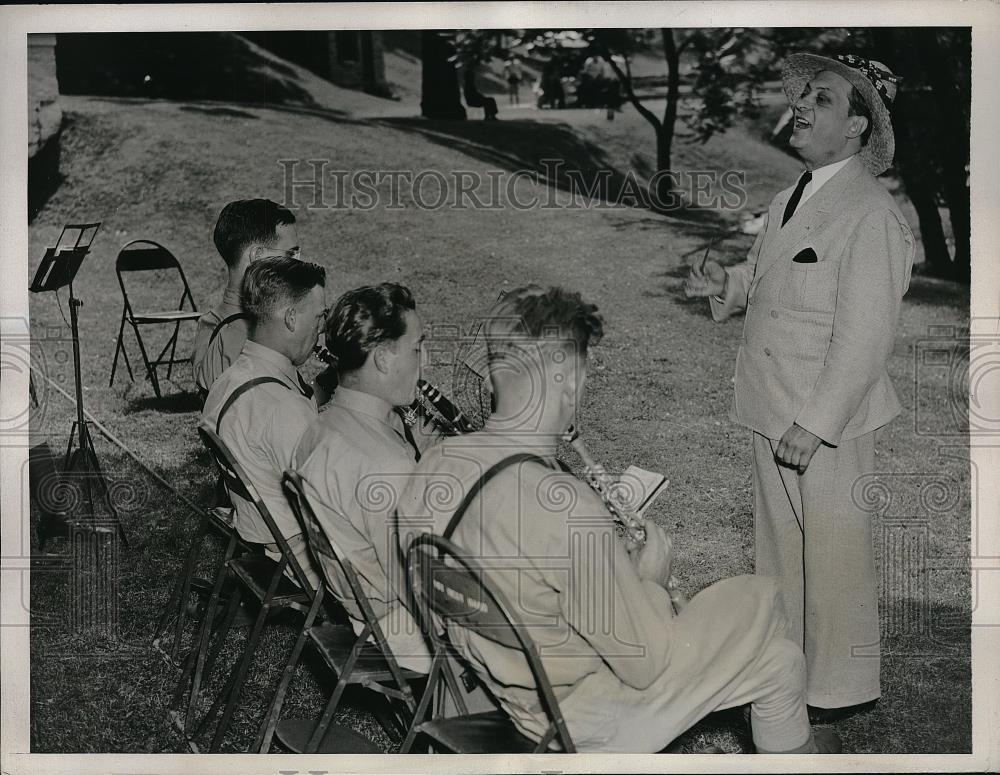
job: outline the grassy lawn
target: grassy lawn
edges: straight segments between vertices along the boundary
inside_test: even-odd
[[[168,596],[196,516],[188,504],[207,502],[214,477],[195,433],[196,409],[190,377],[182,367],[157,402],[147,382],[129,383],[124,371],[107,387],[122,301],[113,270],[117,249],[129,239],[152,238],[173,250],[183,265],[200,310],[214,304],[226,282],[222,264],[211,243],[211,230],[223,204],[250,195],[285,199],[279,159],[329,159],[329,169],[433,170],[533,168],[547,153],[623,172],[648,166],[653,133],[629,108],[612,123],[589,111],[520,111],[515,121],[428,126],[401,119],[305,114],[289,110],[75,97],[63,101],[69,121],[63,136],[63,182],[30,228],[30,257],[39,256],[65,223],[91,217],[104,223],[78,281],[86,407],[142,461],[141,465],[98,436],[97,449],[111,480],[132,487],[123,512],[131,546],[118,556],[118,637],[74,633],[67,624],[70,596],[65,545],[53,544],[54,557],[37,558],[32,579],[31,749],[36,752],[154,752],[175,750],[180,742],[164,715],[177,674],[149,646],[149,634]],[[667,218],[636,209],[300,209],[296,210],[305,257],[328,267],[327,300],[361,284],[393,279],[410,286],[431,329],[429,377],[447,389],[452,386],[456,329],[465,332],[501,290],[527,282],[570,285],[598,304],[606,318],[607,338],[594,352],[580,425],[595,457],[611,469],[634,463],[669,475],[671,492],[654,506],[653,518],[670,530],[679,553],[678,575],[689,592],[753,568],[748,433],[726,420],[740,324],[714,325],[704,304],[687,301],[678,293],[687,258],[735,221],[736,213],[686,212]],[[967,456],[946,457],[938,452],[945,431],[957,433],[951,407],[960,390],[946,371],[926,369],[918,357],[929,328],[968,326],[968,289],[914,277],[890,366],[905,412],[885,430],[877,461],[887,499],[879,502],[878,552],[886,559],[883,577],[883,699],[875,712],[840,725],[847,751],[880,753],[970,751],[969,465]],[[745,169],[750,209],[759,209],[796,174],[796,162],[741,128],[704,146],[678,146],[679,169]],[[293,636],[291,626],[270,628],[227,747],[244,751]],[[31,328],[41,341],[32,356],[57,384],[72,389],[72,363],[66,360],[65,295],[31,297]],[[39,382],[42,405],[33,417],[33,441],[63,446],[74,414],[70,403]],[[294,684],[285,715],[315,714],[329,681],[314,664]],[[712,741],[733,752],[743,743],[733,718],[713,719],[686,735],[683,746]],[[341,722],[375,735],[373,720],[356,697]],[[715,248],[726,261],[739,261],[751,238],[736,234]],[[517,196],[545,196],[544,188],[522,179]],[[192,326],[182,334],[180,350],[190,351]],[[171,487],[158,485],[142,468],[157,472]],[[139,356],[133,339],[126,340],[134,366]]]

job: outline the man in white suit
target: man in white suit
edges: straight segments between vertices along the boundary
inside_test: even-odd
[[[784,90],[795,112],[791,144],[807,167],[797,184],[779,193],[770,204],[767,222],[743,264],[725,268],[710,260],[701,271],[693,269],[685,288],[689,296],[708,296],[716,322],[745,309],[746,317],[736,365],[734,419],[752,430],[756,573],[779,577],[788,616],[806,655],[810,714],[814,722],[831,722],[871,707],[879,697],[879,627],[871,518],[851,496],[855,481],[874,470],[875,433],[901,410],[885,366],[892,351],[900,304],[908,285],[914,252],[913,235],[890,194],[876,179],[892,162],[894,142],[889,112],[897,78],[883,65],[850,54],[832,59],[802,53],[788,58],[783,73]]]

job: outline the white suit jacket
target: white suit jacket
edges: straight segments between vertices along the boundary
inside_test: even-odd
[[[890,194],[854,157],[802,205],[783,228],[780,221],[794,185],[780,192],[771,203],[765,228],[758,236],[745,263],[726,269],[729,279],[725,300],[711,299],[713,316],[718,322],[745,309],[744,332],[737,357],[733,413],[737,422],[776,440],[795,422],[832,446],[882,427],[901,410],[885,366],[892,351],[901,300],[907,289],[914,255],[913,234]],[[816,260],[810,263],[792,261],[796,257]]]

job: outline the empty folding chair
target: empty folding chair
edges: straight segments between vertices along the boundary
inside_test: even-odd
[[[424,631],[433,644],[433,660],[424,697],[417,709],[412,730],[401,750],[408,751],[417,735],[426,735],[435,747],[457,753],[540,753],[550,751],[554,741],[562,752],[576,752],[557,700],[532,638],[505,597],[490,581],[482,567],[452,542],[434,534],[422,534],[410,544],[407,554],[407,572]],[[537,743],[520,733],[504,712],[499,711],[425,720],[429,698],[441,680],[454,681],[453,675],[445,669],[447,655],[452,649],[447,640],[447,626],[460,626],[523,654],[532,673],[540,704],[550,721],[545,733]]]
[[[158,243],[148,240],[135,240],[126,244],[118,253],[115,267],[123,298],[123,307],[109,384],[113,385],[119,354],[123,356],[130,378],[135,379],[124,343],[124,327],[127,322],[134,332],[148,377],[152,384],[157,398],[162,397],[157,368],[163,365],[167,365],[167,379],[171,377],[173,364],[188,362],[187,358],[177,359],[175,355],[180,324],[185,321],[195,321],[201,316],[196,309],[182,266],[171,252]],[[178,303],[172,308],[167,302],[157,303],[158,309],[135,311],[126,288],[124,275],[150,271],[176,272],[180,281],[180,295]],[[151,325],[172,325],[174,329],[170,337],[155,359],[150,359],[139,327]],[[190,306],[190,310],[183,309],[186,301]]]
[[[357,636],[351,627],[314,622],[321,590],[317,595],[284,673],[258,737],[258,751],[267,752],[274,735],[288,749],[297,752],[347,752],[355,743],[342,727],[330,726],[346,687],[356,684],[383,695],[398,706],[399,733],[406,734],[417,704],[411,682],[424,680],[421,673],[400,667],[352,565],[342,554],[338,554],[303,493],[301,479],[295,472],[286,472],[282,482],[285,492],[306,534],[317,565],[328,580],[339,571],[346,580],[364,619],[364,626]],[[306,640],[311,642],[337,677],[337,681],[318,720],[279,720],[282,704]]]
[[[260,545],[251,545],[256,551],[226,558],[227,572],[217,579],[210,602],[202,621],[199,646],[188,661],[174,696],[171,708],[176,714],[186,690],[188,678],[192,679],[187,712],[180,727],[193,748],[197,748],[195,740],[207,730],[218,712],[222,712],[210,745],[210,751],[218,751],[235,711],[247,674],[269,616],[278,611],[293,610],[304,614],[311,609],[316,595],[306,574],[244,471],[223,442],[211,429],[200,427],[199,434],[220,469],[228,492],[252,504],[271,533],[280,555],[278,561],[266,555]],[[225,685],[200,723],[191,732],[194,712],[200,696],[201,686],[198,680],[198,667],[212,660],[224,644],[240,606],[245,598],[254,599],[258,605],[258,611],[241,656],[230,672]],[[214,627],[215,614],[224,581],[231,581],[233,587],[221,625]],[[212,629],[216,630],[212,653],[207,652]]]

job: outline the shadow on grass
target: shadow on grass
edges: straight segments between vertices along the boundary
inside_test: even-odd
[[[93,101],[106,102],[114,104],[139,105],[177,105],[178,109],[187,112],[194,112],[238,118],[251,118],[256,119],[261,117],[226,106],[225,102],[208,99],[202,100],[193,99],[184,101],[185,104],[177,104],[176,100],[143,97],[99,95],[87,97]],[[263,101],[244,100],[239,103],[241,107],[265,110],[271,110],[300,115],[315,117],[341,124],[364,124],[364,120],[350,118],[346,112],[332,108],[282,104]]]
[[[968,285],[918,274],[913,274],[904,301],[921,306],[947,307],[957,309],[968,309],[970,304],[970,289]]]
[[[218,115],[230,117],[257,120],[258,116],[247,112],[221,106],[215,107],[207,107],[195,105],[181,105],[179,109],[184,111],[202,113],[210,115]]]
[[[576,201],[594,200],[650,209],[676,221],[706,225],[717,230],[730,224],[713,208],[701,208],[684,201],[678,191],[679,206],[662,210],[653,210],[645,182],[636,178],[636,170],[623,171],[614,167],[606,151],[580,134],[575,128],[564,122],[527,120],[475,121],[448,121],[401,117],[389,117],[375,120],[379,124],[403,131],[420,134],[429,141],[512,172],[525,171],[539,176],[540,181],[572,194]]]
[[[153,395],[143,396],[130,399],[126,405],[123,414],[127,415],[151,410],[169,414],[181,414],[200,413],[202,409],[202,403],[200,398],[196,393],[188,392],[178,392],[164,395],[160,399]]]

